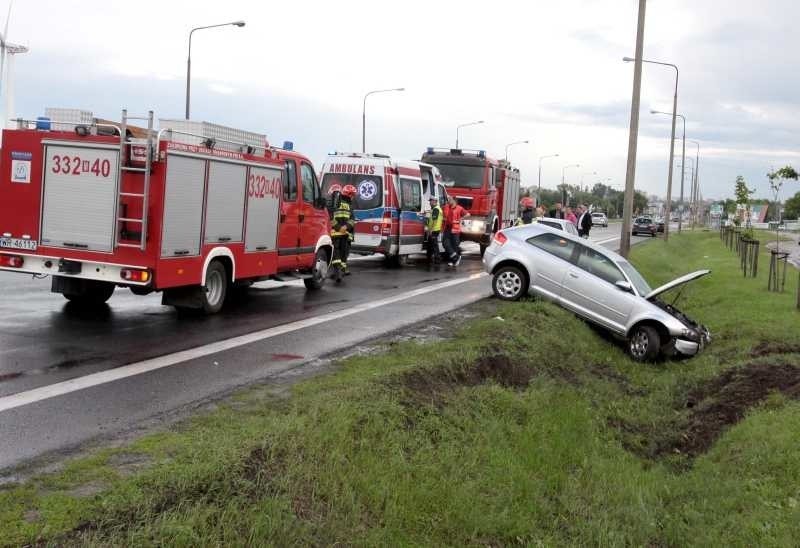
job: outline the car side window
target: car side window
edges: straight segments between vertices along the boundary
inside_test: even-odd
[[[556,229],[561,230],[562,228],[560,224],[554,222],[548,221],[539,221],[539,225],[540,224]]]
[[[296,162],[293,160],[286,160],[285,165],[286,176],[285,178],[283,191],[284,197],[284,201],[293,202],[297,200],[297,187],[296,166]]]
[[[578,236],[578,232],[576,227],[570,222],[569,221],[566,225],[567,229],[566,231],[571,234],[577,236]]]
[[[617,281],[625,281],[626,279],[619,268],[610,259],[598,252],[585,246],[581,245],[581,251],[578,258],[577,265],[581,269],[602,279],[614,285]]]
[[[304,202],[310,203],[314,203],[315,199],[319,194],[319,190],[317,188],[316,179],[313,168],[308,163],[301,163],[301,170],[302,196]]]
[[[422,210],[422,199],[421,186],[418,181],[412,179],[400,178],[401,194],[401,209],[407,211],[414,211],[418,212]]]
[[[576,246],[576,243],[560,236],[556,234],[547,233],[534,236],[526,240],[529,244],[566,261],[570,261]]]

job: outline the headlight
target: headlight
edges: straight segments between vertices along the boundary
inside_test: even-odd
[[[682,338],[696,342],[700,342],[701,336],[699,332],[695,330],[687,328],[684,328],[681,334]]]
[[[485,232],[486,222],[481,220],[476,220],[466,219],[462,221],[462,229],[468,232],[479,233]]]

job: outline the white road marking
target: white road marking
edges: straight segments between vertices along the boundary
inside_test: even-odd
[[[488,275],[482,272],[402,293],[391,297],[354,306],[350,308],[290,323],[219,341],[195,348],[166,355],[38,388],[0,398],[0,412],[20,407],[96,386],[127,378],[246,345],[305,328],[370,310],[481,278]]]
[[[597,241],[593,241],[592,243],[600,245],[610,242],[618,240],[620,240],[621,236],[617,236],[617,237],[610,238],[603,240]]]

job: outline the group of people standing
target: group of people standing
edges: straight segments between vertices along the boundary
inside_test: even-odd
[[[548,217],[565,220],[575,225],[580,236],[588,238],[592,225],[592,218],[587,204],[579,204],[574,211],[569,205],[565,209],[561,202],[556,203],[553,209],[548,212],[541,206],[534,208],[534,198],[526,197],[521,200],[522,211],[520,216],[517,220],[516,225],[524,225],[538,222],[538,219],[545,217],[546,212]]]

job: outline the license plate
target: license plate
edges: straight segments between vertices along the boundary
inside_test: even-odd
[[[30,251],[36,251],[37,247],[37,242],[33,240],[26,239],[10,238],[0,238],[0,248],[13,249],[25,250]]]

